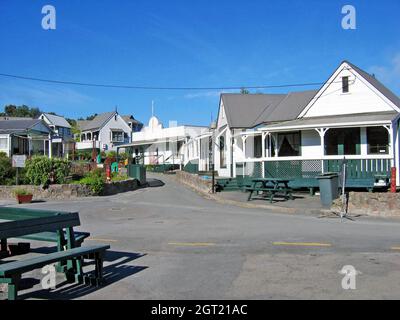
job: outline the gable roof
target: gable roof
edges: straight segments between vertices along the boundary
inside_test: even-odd
[[[102,128],[113,116],[117,114],[117,112],[113,111],[114,112],[109,112],[100,114],[96,116],[93,120],[89,121],[81,121],[79,122],[80,128],[82,131],[94,130]]]
[[[65,118],[61,116],[44,113],[43,116],[45,116],[51,123],[53,125],[60,127],[71,128],[71,126]]]
[[[347,63],[350,66],[358,73],[367,81],[380,92],[395,105],[400,108],[400,98],[384,85],[372,75],[361,69],[355,65],[347,61],[343,61],[343,63]]]
[[[286,94],[222,94],[221,97],[228,123],[230,128],[253,128],[264,123],[283,121],[295,120],[315,95],[318,91],[312,90],[311,91],[293,92]]]
[[[38,124],[42,124],[46,126],[46,128],[48,128],[46,124],[40,119],[29,119],[25,120],[0,120],[0,133],[7,133],[7,134],[20,132],[24,132],[29,130],[36,126]],[[50,133],[50,128],[49,131]]]
[[[281,102],[286,95],[282,94],[221,94],[221,100],[223,104],[228,124],[230,128],[251,128],[255,126],[254,124],[262,115],[267,110],[265,109],[273,108],[280,102]]]

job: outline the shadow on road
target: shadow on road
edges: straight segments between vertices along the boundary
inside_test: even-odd
[[[148,187],[153,188],[161,187],[165,186],[165,183],[163,181],[156,179],[149,179],[151,178],[147,179],[147,181]]]
[[[104,283],[101,287],[96,287],[79,284],[69,284],[65,281],[56,286],[56,290],[46,290],[44,289],[24,294],[19,295],[19,299],[33,298],[38,299],[66,300],[79,298],[111,285],[123,279],[138,273],[148,268],[147,266],[138,266],[126,265],[130,262],[146,255],[146,254],[145,254],[111,251],[107,251],[107,254],[105,258],[105,262],[116,262],[103,268]],[[41,281],[30,278],[26,278],[22,281],[24,284],[22,289],[27,289],[30,283],[30,288]]]

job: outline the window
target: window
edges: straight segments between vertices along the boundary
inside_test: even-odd
[[[345,129],[332,129],[328,130],[325,136],[325,151],[326,155],[332,156],[341,155],[361,155],[361,147],[360,128],[347,128]]]
[[[262,158],[262,137],[260,136],[256,136],[254,139],[254,158]]]
[[[287,133],[280,133],[277,135],[278,151],[278,156],[281,157],[292,157],[301,156],[301,132],[289,132]],[[275,154],[275,140],[273,143],[273,157]]]
[[[227,168],[226,157],[226,151],[225,136],[221,136],[219,139],[219,144],[220,162],[220,168]]]
[[[389,154],[389,134],[386,128],[382,127],[372,127],[367,129],[368,154],[374,155],[381,154]]]
[[[0,149],[4,150],[8,149],[8,139],[6,138],[0,138]]]
[[[349,78],[347,75],[346,77],[342,77],[342,92],[345,93],[349,93]]]
[[[124,142],[124,132],[122,131],[113,131],[111,132],[112,136],[112,142]]]

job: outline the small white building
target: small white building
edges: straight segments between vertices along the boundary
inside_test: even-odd
[[[132,129],[126,121],[115,111],[97,115],[92,121],[82,121],[78,122],[79,129],[81,130],[79,142],[76,143],[76,150],[90,150],[97,149],[101,151],[117,151],[117,147],[131,142],[132,134]]]
[[[143,128],[140,132],[136,132],[132,134],[132,142],[129,144],[119,146],[120,149],[129,149],[132,155],[137,161],[145,164],[146,165],[154,165],[154,166],[167,164],[181,167],[186,165],[189,161],[191,152],[186,145],[189,140],[200,135],[208,130],[206,127],[190,126],[179,126],[175,123],[171,122],[169,128],[164,128],[162,124],[157,117],[153,116],[149,121],[149,124]]]

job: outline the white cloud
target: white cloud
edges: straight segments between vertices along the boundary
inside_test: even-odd
[[[10,82],[8,83],[0,83],[0,107],[9,104],[21,105],[23,104],[39,108],[46,111],[61,112],[61,110],[56,110],[61,107],[65,113],[66,110],[70,111],[76,108],[81,109],[86,104],[92,100],[92,98],[70,88],[55,86],[44,86],[28,83],[15,84]]]
[[[400,84],[399,80],[400,76],[400,53],[397,53],[390,61],[388,65],[386,66],[380,66],[376,65],[369,68],[369,72],[376,75],[377,79],[378,79],[382,82],[390,87],[390,88],[400,90]]]

